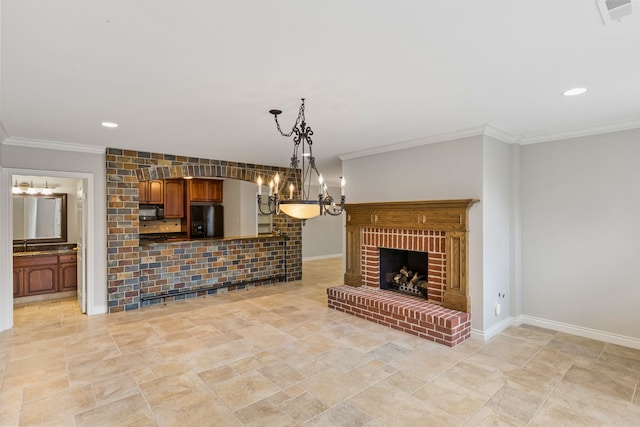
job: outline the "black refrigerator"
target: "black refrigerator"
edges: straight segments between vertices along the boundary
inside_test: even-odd
[[[224,237],[224,223],[223,206],[219,204],[205,203],[196,203],[192,202],[190,206],[191,232],[191,238],[207,238]]]

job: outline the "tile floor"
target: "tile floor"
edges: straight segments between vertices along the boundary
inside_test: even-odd
[[[112,315],[82,316],[73,300],[40,303],[15,308],[15,329],[0,333],[0,425],[111,426],[418,426],[532,425],[537,426],[577,425],[640,426],[640,351],[533,327],[512,327],[485,344],[472,340],[451,349],[326,308],[326,287],[341,283],[341,259],[305,262],[303,281],[238,291]]]

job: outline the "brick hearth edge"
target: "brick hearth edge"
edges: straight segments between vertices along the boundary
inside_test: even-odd
[[[356,287],[342,285],[327,289],[329,307],[367,320],[409,333],[453,348],[470,337],[470,314],[450,309],[410,296],[366,286]]]

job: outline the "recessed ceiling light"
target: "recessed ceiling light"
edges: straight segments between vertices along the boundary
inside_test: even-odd
[[[574,96],[582,94],[586,92],[587,92],[588,89],[587,88],[577,87],[576,88],[572,88],[564,91],[563,93],[562,91],[562,95],[567,96]]]
[[[118,126],[118,124],[113,122],[103,122],[100,124],[104,127],[111,128],[117,128]]]

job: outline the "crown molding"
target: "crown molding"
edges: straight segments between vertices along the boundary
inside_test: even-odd
[[[338,156],[342,161],[357,158],[378,154],[407,149],[421,146],[431,144],[473,136],[478,136],[483,134],[487,126],[480,126],[442,134],[434,135],[429,137],[406,141],[393,144],[385,145],[378,147],[346,153]]]
[[[613,123],[585,128],[576,129],[528,137],[520,135],[515,135],[501,129],[491,124],[436,135],[424,138],[413,140],[357,151],[346,153],[338,156],[342,161],[357,158],[378,154],[407,149],[430,144],[449,141],[466,137],[485,135],[506,143],[524,145],[569,139],[601,134],[617,132],[636,129],[640,129],[640,120],[632,120],[621,122]]]
[[[100,146],[64,142],[44,140],[38,140],[15,137],[8,137],[2,143],[3,145],[12,146],[16,146],[26,148],[33,148],[51,150],[67,151],[74,152],[94,154],[106,154],[106,147]]]
[[[357,158],[378,154],[407,149],[436,143],[449,141],[469,137],[486,135],[506,143],[518,143],[521,139],[511,134],[490,124],[469,128],[418,139],[357,151],[346,153],[338,156],[342,161]]]
[[[553,133],[552,133],[529,137],[521,137],[519,144],[524,145],[546,142],[569,139],[601,134],[637,129],[640,129],[640,120],[632,120],[630,121],[619,122],[585,128],[576,129]]]
[[[483,133],[485,135],[506,143],[513,144],[519,144],[521,141],[521,137],[510,133],[491,124],[487,124]]]

